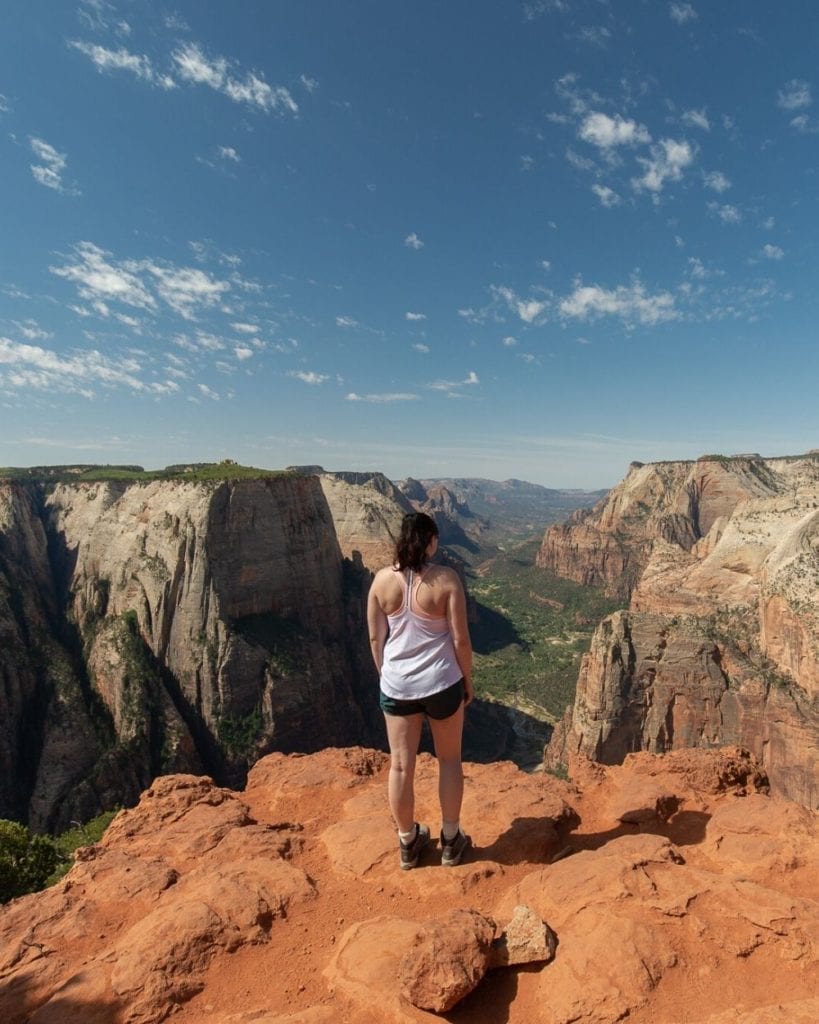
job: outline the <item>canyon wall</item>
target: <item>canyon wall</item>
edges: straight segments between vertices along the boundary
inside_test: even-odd
[[[707,457],[692,463],[633,464],[626,479],[595,509],[547,532],[537,561],[540,566],[578,581],[597,584],[628,602],[629,610],[606,619],[598,629],[580,672],[575,703],[554,735],[547,753],[547,763],[565,762],[571,752],[580,751],[605,763],[619,763],[628,752],[644,749],[659,752],[686,747],[740,743],[763,762],[775,791],[811,807],[819,806],[819,548],[819,456],[774,459]]]
[[[248,763],[270,750],[317,750],[327,745],[380,740],[375,677],[366,642],[362,599],[370,578],[364,567],[342,557],[329,504],[316,477],[284,473],[276,477],[220,482],[153,481],[145,483],[2,484],[0,493],[0,814],[51,830],[87,818],[116,802],[132,802],[155,775],[170,771],[207,771],[227,783],[241,782]]]

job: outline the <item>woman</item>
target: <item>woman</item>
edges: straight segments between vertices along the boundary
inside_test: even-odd
[[[433,519],[422,512],[405,515],[396,547],[395,565],[380,570],[375,577],[368,597],[368,621],[371,649],[380,678],[380,705],[384,713],[391,756],[388,789],[389,805],[398,829],[401,869],[414,869],[430,837],[429,828],[414,821],[414,772],[424,716],[429,721],[439,766],[439,796],[442,818],[442,865],[456,866],[471,843],[459,826],[464,781],[460,755],[465,707],[473,700],[471,644],[468,631],[464,590],[457,575],[451,568],[429,564],[438,547],[438,529]]]

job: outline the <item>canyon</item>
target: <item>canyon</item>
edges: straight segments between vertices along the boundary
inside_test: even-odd
[[[632,465],[626,478],[592,510],[581,510],[546,531],[536,563],[541,567],[583,583],[599,585],[628,606],[601,622],[582,664],[575,701],[552,738],[546,755],[548,765],[564,764],[573,751],[606,763],[618,763],[629,751],[646,750],[660,753],[685,747],[738,743],[755,753],[768,773],[773,791],[812,808],[819,806],[819,535],[819,454],[798,457],[706,456],[696,461]]]

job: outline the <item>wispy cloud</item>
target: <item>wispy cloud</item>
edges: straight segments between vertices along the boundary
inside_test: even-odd
[[[5,113],[9,111],[10,107],[9,102],[6,96],[0,93],[0,113]]]
[[[289,91],[281,86],[271,86],[258,74],[251,72],[234,74],[229,61],[223,57],[209,58],[198,44],[191,42],[180,47],[171,54],[178,76],[183,80],[193,84],[204,85],[225,95],[236,103],[243,103],[262,111],[272,113],[297,114],[299,108]]]
[[[689,110],[684,112],[682,116],[683,123],[690,126],[698,127],[705,131],[710,131],[711,125],[704,109],[702,110]]]
[[[679,314],[675,307],[674,296],[668,292],[649,294],[640,280],[635,278],[629,286],[620,286],[614,289],[606,289],[598,285],[584,285],[578,281],[572,293],[559,303],[559,312],[562,318],[585,321],[595,320],[605,316],[615,316],[630,324],[652,325],[677,319]]]
[[[643,176],[637,179],[632,179],[632,187],[639,191],[644,189],[657,194],[661,192],[667,181],[678,181],[682,178],[684,169],[694,161],[694,150],[688,142],[669,139],[662,139],[657,145],[651,146],[651,158],[637,157],[638,161],[645,169]]]
[[[241,159],[236,149],[228,146],[218,146],[218,155],[222,160],[238,163],[242,160]]]
[[[308,93],[312,93],[317,90],[319,86],[319,82],[315,79],[304,74],[301,74],[299,80],[302,86],[306,89]]]
[[[784,110],[792,111],[808,107],[813,103],[810,84],[804,80],[792,79],[778,92],[777,105]]]
[[[645,144],[650,142],[650,135],[645,127],[633,120],[625,119],[618,114],[612,118],[601,112],[595,112],[588,115],[581,124],[578,133],[579,137],[584,141],[606,150],[623,145],[630,145]]]
[[[63,175],[67,165],[66,154],[58,152],[53,146],[41,139],[36,137],[30,137],[30,148],[41,163],[30,165],[33,177],[42,185],[62,194],[77,196],[81,193],[74,187],[64,186]]]
[[[705,172],[703,175],[703,180],[706,187],[719,193],[726,191],[731,188],[732,182],[721,172],[716,171],[714,172]]]
[[[376,404],[388,404],[398,402],[412,401],[419,400],[419,395],[413,393],[395,392],[360,394],[351,392],[346,395],[346,401],[357,402],[362,402]]]
[[[200,393],[205,397],[213,401],[220,401],[220,395],[214,389],[203,383],[199,383],[197,387]]]
[[[81,350],[66,354],[34,345],[18,343],[6,338],[0,338],[0,366],[11,368],[0,372],[0,385],[16,389],[27,388],[52,392],[75,393],[91,398],[94,394],[94,386],[116,387],[121,386],[136,392],[162,394],[179,388],[172,382],[145,382],[138,376],[141,371],[140,363],[132,357],[110,358],[95,350]]]
[[[336,326],[343,328],[356,328],[360,326],[359,322],[355,319],[352,316],[336,316],[335,320]]]
[[[422,249],[425,244],[415,232],[413,232],[404,239],[404,245],[416,251]]]
[[[525,172],[528,172],[533,170],[535,166],[535,162],[534,158],[528,155],[524,155],[520,157],[520,169]]]
[[[294,371],[287,372],[287,376],[301,381],[310,385],[318,385],[323,383],[330,379],[329,375],[310,371]]]
[[[455,381],[447,380],[437,380],[429,383],[427,387],[432,390],[446,392],[454,397],[462,387],[469,387],[478,385],[480,382],[478,375],[473,371],[469,371],[464,379]]]
[[[721,204],[714,202],[709,202],[707,205],[708,209],[724,223],[729,224],[736,224],[741,222],[742,218],[742,214],[737,206],[729,204]]]
[[[682,25],[694,20],[698,19],[698,13],[690,3],[684,2],[672,2],[669,7],[670,16],[677,24]]]
[[[109,302],[117,302],[153,313],[159,310],[158,297],[185,320],[194,320],[200,311],[215,306],[232,286],[228,281],[219,280],[201,269],[175,266],[169,263],[150,260],[135,260],[115,261],[108,252],[90,242],[83,241],[74,247],[74,257],[63,265],[49,267],[52,273],[76,284],[80,297],[90,302],[98,314],[105,317],[111,315]]]
[[[68,46],[87,56],[100,72],[127,71],[154,86],[167,90],[175,88],[177,84],[171,76],[157,71],[149,57],[133,53],[122,47],[116,50],[80,40],[68,40]]]
[[[598,198],[604,207],[612,207],[617,205],[621,202],[621,198],[618,193],[613,190],[609,187],[596,184],[592,184],[592,190]]]
[[[523,3],[523,13],[525,20],[530,21],[548,12],[566,12],[570,10],[569,0],[529,0]]]
[[[784,258],[784,251],[778,246],[770,244],[765,244],[762,249],[762,255],[768,259],[778,261]]]
[[[412,347],[414,350],[424,354],[430,353],[430,347],[424,343],[419,342],[413,344]]]
[[[549,303],[547,299],[523,299],[518,296],[513,289],[506,286],[500,286],[490,285],[490,291],[495,298],[501,300],[524,322],[530,324],[537,322],[549,308]]]
[[[426,315],[422,313],[412,312],[405,312],[405,319],[408,321],[423,321],[427,319]]]

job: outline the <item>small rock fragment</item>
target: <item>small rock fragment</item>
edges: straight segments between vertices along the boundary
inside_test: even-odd
[[[515,908],[512,918],[498,939],[493,942],[489,967],[493,968],[538,962],[547,962],[553,959],[557,943],[556,935],[552,930],[530,907],[520,905]]]

